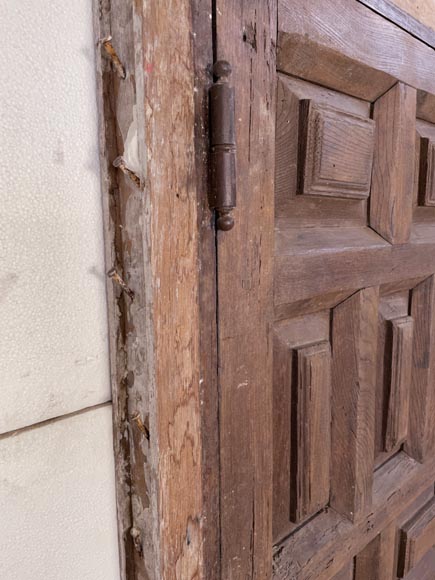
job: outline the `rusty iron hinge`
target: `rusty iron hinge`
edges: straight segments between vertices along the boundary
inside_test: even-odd
[[[234,227],[234,219],[231,213],[236,206],[236,149],[234,116],[235,118],[235,104],[234,89],[229,83],[229,77],[232,71],[231,65],[226,61],[219,61],[214,64],[213,73],[217,80],[210,89],[210,93],[211,173],[211,184],[210,207],[216,210],[218,215],[217,224],[218,229],[228,231]]]

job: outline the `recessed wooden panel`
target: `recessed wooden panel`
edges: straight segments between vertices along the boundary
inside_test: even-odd
[[[402,442],[406,439],[408,428],[409,402],[411,382],[412,354],[413,324],[413,319],[409,316],[391,320],[392,336],[391,378],[388,407],[385,441],[385,450],[390,451],[394,449]]]
[[[329,342],[319,344],[297,350],[297,388],[294,392],[293,411],[295,420],[292,430],[292,458],[291,465],[293,488],[290,505],[291,511],[291,519],[296,523],[315,513],[327,505],[329,498],[330,460],[330,434],[331,412],[330,402],[331,376],[331,356]]]
[[[395,546],[396,528],[394,524],[391,524],[374,538],[355,558],[355,572],[352,580],[392,580],[395,566]]]
[[[290,517],[290,503],[292,495],[296,493],[294,485],[292,486],[290,469],[291,457],[294,452],[294,443],[292,439],[292,394],[297,388],[298,383],[297,374],[298,367],[297,363],[298,351],[315,344],[322,343],[329,341],[330,325],[329,311],[324,311],[277,322],[274,329],[273,352],[273,499],[273,537],[275,541],[290,533],[295,526]],[[294,403],[293,410],[298,407]]]
[[[375,388],[378,306],[378,288],[367,288],[358,292],[333,309],[332,337],[333,359],[332,406],[332,447],[331,506],[354,522],[371,506],[372,494],[374,448]]]
[[[419,158],[420,162],[419,173],[419,181],[418,185],[419,189],[419,201],[420,205],[431,206],[435,206],[435,142],[429,138],[421,137],[420,140],[420,153]]]
[[[298,191],[303,194],[350,198],[365,198],[369,196],[374,137],[374,124],[372,120],[357,116],[341,110],[319,105],[310,100],[301,100],[300,105],[299,132],[300,148],[299,163],[299,182]]]
[[[399,565],[398,574],[401,579],[415,567],[430,549],[435,546],[435,499],[433,499],[413,518],[406,524],[402,527],[401,534],[399,556]]]
[[[376,125],[376,136],[371,195],[370,212],[370,226],[390,243],[405,243],[409,241],[412,216],[412,194],[414,179],[414,172],[416,109],[416,90],[402,83],[397,83],[394,87],[377,100],[374,105],[374,118]]]
[[[435,276],[431,276],[413,289],[411,297],[411,314],[414,320],[414,332],[411,380],[410,406],[408,434],[405,449],[410,455],[419,461],[425,461],[435,449],[435,387],[434,383],[435,345]]]
[[[401,368],[394,370],[393,360],[400,364],[396,356],[393,356],[394,345],[393,334],[393,321],[401,319],[408,316],[409,308],[409,290],[403,289],[389,295],[381,296],[379,303],[376,385],[375,432],[375,468],[380,465],[399,449],[399,444],[386,446],[386,435],[388,427],[392,430],[392,421],[396,418],[393,411],[397,411],[400,416],[402,412],[407,414],[408,408],[406,411],[396,407],[395,402],[397,383],[396,377]],[[409,358],[413,352],[410,347]],[[397,331],[395,334],[397,343]],[[408,383],[408,393],[410,387]]]

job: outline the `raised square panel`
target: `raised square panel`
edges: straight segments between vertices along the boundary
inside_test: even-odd
[[[419,183],[419,199],[420,205],[429,206],[435,206],[435,141],[425,137],[421,137],[420,142],[420,160]]]
[[[328,503],[329,497],[330,462],[330,434],[331,412],[330,406],[331,372],[331,351],[328,341],[297,350],[297,387],[294,392],[294,407],[295,423],[292,430],[292,441],[293,445],[292,460],[294,488],[296,492],[292,494],[290,506],[291,520],[298,523],[321,509]]]
[[[392,339],[391,368],[391,379],[388,406],[388,410],[385,440],[385,451],[389,452],[393,450],[406,439],[408,427],[409,403],[412,363],[413,318],[409,316],[405,316],[391,321]]]
[[[319,313],[309,314],[277,323],[274,330],[274,357],[273,402],[274,415],[273,432],[273,462],[274,466],[273,501],[273,536],[275,542],[292,532],[295,526],[321,510],[328,504],[330,484],[331,365],[330,328],[330,311],[324,311]]]
[[[400,449],[401,445],[407,440],[408,434],[409,412],[411,392],[413,336],[414,320],[408,313],[410,309],[410,289],[397,287],[398,292],[382,295],[379,305],[377,363],[376,397],[375,418],[375,466],[379,466]],[[407,285],[413,282],[403,282]]]
[[[299,163],[299,193],[307,195],[317,195],[360,199],[369,197],[374,141],[374,122],[370,119],[365,118],[337,109],[316,104],[310,100],[302,100],[300,104],[300,115],[299,136],[300,140]]]

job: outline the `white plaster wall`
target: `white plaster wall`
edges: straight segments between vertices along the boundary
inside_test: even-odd
[[[111,415],[110,390],[101,197],[99,175],[92,0],[0,0],[0,419],[0,580],[119,580]]]
[[[0,0],[0,322],[0,380],[1,384],[0,433],[8,431],[109,400],[109,387],[101,198],[99,178],[92,0]]]
[[[99,408],[23,431],[17,435],[0,439],[0,579],[5,580],[119,580],[116,529],[115,500],[113,490],[113,455],[111,447],[111,409],[109,404]]]

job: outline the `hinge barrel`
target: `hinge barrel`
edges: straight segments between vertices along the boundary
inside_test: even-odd
[[[231,73],[231,65],[225,61],[217,61],[213,68],[213,72],[217,79],[210,89],[210,117],[211,133],[210,137],[211,153],[211,183],[210,206],[218,212],[217,227],[222,230],[231,230],[234,224],[234,219],[231,213],[236,206],[236,151],[235,128],[235,103],[234,88],[230,86],[228,77]]]

